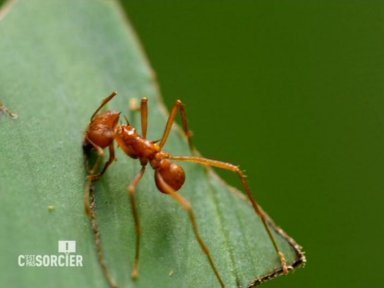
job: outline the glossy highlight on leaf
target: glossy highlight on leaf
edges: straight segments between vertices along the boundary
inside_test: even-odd
[[[102,99],[114,90],[120,94],[107,106],[126,115],[132,125],[140,126],[139,115],[129,109],[131,101],[147,96],[149,101],[149,122],[148,139],[161,139],[167,117],[153,73],[126,18],[117,2],[102,0],[84,1],[31,0],[27,1],[11,1],[0,22],[0,99],[18,115],[17,119],[0,117],[0,221],[3,232],[0,237],[0,270],[4,277],[0,277],[0,287],[107,287],[97,260],[90,224],[84,213],[83,200],[85,175],[81,145],[86,127],[93,112]],[[107,263],[119,287],[217,287],[218,283],[194,236],[187,215],[177,203],[156,189],[153,173],[149,168],[138,188],[137,198],[142,230],[142,242],[140,276],[135,282],[130,279],[134,255],[134,226],[126,187],[140,168],[140,164],[118,151],[116,161],[95,187],[96,209]],[[193,205],[201,232],[210,249],[227,287],[246,287],[258,284],[281,273],[279,260],[260,220],[243,194],[228,186],[209,169],[193,164],[182,164],[187,176],[186,183],[180,191]],[[16,265],[18,255],[57,254],[58,240],[76,240],[76,254],[83,256],[83,267],[64,268],[56,267],[20,267]],[[270,222],[279,245],[284,252],[290,265],[299,266],[306,260],[299,246],[279,228]],[[173,129],[164,149],[176,155],[190,155],[188,145],[180,129]]]

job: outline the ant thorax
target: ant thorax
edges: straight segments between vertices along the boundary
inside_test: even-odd
[[[130,157],[135,159],[139,158],[143,162],[147,162],[153,159],[159,151],[159,146],[155,145],[149,140],[145,139],[137,133],[135,128],[129,125],[122,125],[116,128],[115,135],[115,139],[122,150]]]

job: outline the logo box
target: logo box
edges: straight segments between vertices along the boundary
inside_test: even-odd
[[[75,253],[76,251],[76,241],[72,240],[59,240],[58,243],[58,252],[61,253]]]

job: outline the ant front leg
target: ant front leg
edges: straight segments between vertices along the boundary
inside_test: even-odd
[[[134,115],[139,109],[140,111],[141,125],[141,135],[145,140],[147,136],[148,120],[148,98],[144,96],[141,100],[140,108],[138,108],[137,103],[137,99],[135,98],[131,98],[130,105],[130,110],[132,114],[132,119],[134,119]],[[131,125],[127,118],[125,119],[127,125]]]
[[[88,216],[90,216],[90,206],[89,201],[90,197],[89,192],[89,186],[91,188],[92,182],[96,181],[104,174],[108,167],[112,164],[115,159],[115,153],[113,143],[109,146],[109,160],[105,163],[103,168],[100,173],[95,174],[95,173],[100,165],[102,158],[103,160],[104,153],[103,149],[95,144],[90,140],[87,137],[83,146],[83,150],[85,157],[85,164],[87,172],[88,172],[84,198],[85,211]],[[88,160],[89,156],[89,148],[90,146],[96,150],[97,154],[97,158],[91,169],[89,169]]]
[[[225,287],[224,283],[220,275],[211,255],[210,251],[208,247],[203,240],[200,234],[196,220],[194,212],[190,203],[176,191],[172,187],[167,184],[163,178],[160,173],[156,173],[156,178],[158,185],[160,185],[163,191],[164,191],[179,203],[184,209],[187,212],[192,225],[193,231],[198,242],[202,250],[206,255],[213,271],[222,288]]]
[[[93,180],[94,182],[95,171],[99,166],[102,159],[104,155],[104,153],[103,149],[95,144],[90,140],[86,137],[83,144],[83,153],[85,158],[84,163],[87,173],[88,173],[85,187],[84,202],[85,211],[88,217],[91,217],[90,198],[90,191],[92,184]],[[94,164],[93,164],[92,168],[89,168],[89,160],[91,153],[92,148],[96,149],[97,157]]]
[[[237,166],[232,164],[220,161],[208,159],[207,158],[190,156],[170,156],[169,159],[175,160],[195,163],[207,166],[210,166],[227,170],[234,172],[239,176],[243,186],[250,201],[256,213],[261,219],[264,227],[271,241],[275,251],[278,256],[279,256],[283,271],[286,275],[291,267],[287,266],[287,264],[285,256],[278,246],[275,237],[274,237],[270,228],[267,223],[269,219],[268,217],[261,207],[257,202],[252,195],[252,193],[244,172]]]
[[[139,218],[137,208],[136,200],[135,196],[137,187],[145,172],[145,166],[142,166],[141,170],[140,171],[136,176],[128,187],[128,192],[130,199],[132,209],[132,213],[134,220],[135,223],[136,241],[135,256],[134,265],[131,276],[134,280],[138,277],[139,273],[139,265],[140,247],[141,231]]]
[[[148,99],[145,97],[143,97],[141,101],[140,112],[141,110],[141,124],[142,136],[145,140],[147,136],[148,120]]]
[[[167,140],[173,124],[175,120],[178,110],[180,114],[182,121],[182,126],[185,134],[187,138],[189,147],[192,152],[194,147],[192,141],[192,131],[189,130],[188,125],[185,107],[181,100],[177,100],[175,105],[173,107],[169,116],[166,126],[165,130],[159,144],[160,149],[162,149],[165,144]]]
[[[92,176],[92,181],[98,180],[106,171],[111,164],[116,160],[115,155],[115,151],[113,143],[113,141],[108,148],[109,150],[109,158],[107,162],[105,163],[103,168],[100,173],[97,174]]]
[[[109,156],[108,160],[104,165],[102,169],[99,173],[95,174],[97,170],[100,165],[100,163],[104,156],[104,152],[102,148],[93,143],[89,140],[87,139],[92,145],[95,149],[96,150],[98,155],[96,160],[88,176],[89,177],[91,181],[95,181],[99,179],[106,171],[111,164],[112,164],[114,160],[116,160],[115,156],[115,152],[113,142],[108,146],[109,152]]]

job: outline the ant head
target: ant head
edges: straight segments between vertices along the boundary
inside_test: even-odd
[[[95,125],[98,126],[103,126],[111,128],[111,129],[115,127],[118,123],[120,115],[120,112],[112,111],[107,111],[96,115],[95,116],[91,121],[91,126]]]
[[[115,111],[106,111],[108,112],[101,113],[94,116],[91,121],[86,132],[86,138],[99,147],[104,148],[108,146],[113,142],[114,138],[114,130],[118,123],[119,119],[120,113]]]
[[[158,168],[156,170],[155,175],[155,179],[156,185],[160,192],[167,194],[167,190],[168,190],[166,186],[169,186],[176,191],[177,191],[181,188],[185,181],[185,172],[181,166],[174,163],[167,159],[163,159],[160,163]]]

